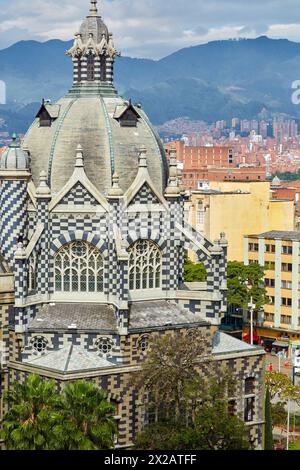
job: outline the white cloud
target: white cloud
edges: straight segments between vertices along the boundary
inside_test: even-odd
[[[261,34],[266,34],[272,37],[286,37],[293,40],[300,40],[300,9],[297,0],[252,0],[251,3],[239,0],[160,0],[101,0],[99,8],[110,30],[114,31],[116,47],[126,55],[150,57],[161,57],[179,48],[214,40],[242,37],[254,37]],[[71,39],[89,10],[89,0],[35,0],[28,2],[21,0],[1,0],[0,47],[4,47],[19,39]]]
[[[267,31],[267,35],[270,37],[275,38],[281,38],[283,37],[288,38],[295,41],[300,41],[300,23],[296,24],[275,24],[270,26]]]

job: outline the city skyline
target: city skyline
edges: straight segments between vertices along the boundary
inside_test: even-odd
[[[181,0],[167,0],[162,4],[156,0],[104,0],[98,2],[100,14],[104,16],[110,29],[114,31],[116,43],[125,55],[158,59],[181,48],[217,40],[236,38],[253,38],[263,35],[273,38],[285,38],[296,42],[300,42],[300,10],[295,0],[283,0],[259,2],[255,0],[249,4],[235,0],[214,0],[209,3],[199,0],[187,4]],[[35,0],[34,9],[27,3],[17,0],[12,3],[7,0],[1,0],[0,50],[20,40],[31,39],[41,41],[52,39],[72,40],[74,31],[79,28],[80,20],[88,11],[88,2],[63,0],[59,2],[55,0]]]

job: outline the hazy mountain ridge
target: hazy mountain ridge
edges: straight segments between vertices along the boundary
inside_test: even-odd
[[[300,79],[300,44],[285,40],[275,40],[261,37],[256,39],[221,41],[217,41],[180,50],[158,61],[123,57],[117,59],[115,67],[115,83],[121,94],[143,104],[146,111],[155,124],[160,124],[169,119],[185,116],[195,119],[210,121],[221,119],[228,119],[234,116],[242,118],[251,118],[256,116],[264,106],[271,112],[283,112],[296,117],[300,117],[300,107],[292,104],[291,99],[292,92],[291,85],[294,80]],[[0,51],[0,79],[6,81],[9,106],[5,108],[7,113],[11,113],[12,102],[25,104],[40,101],[43,97],[55,100],[61,96],[70,88],[72,80],[72,61],[64,54],[72,43],[58,40],[52,40],[44,43],[33,41],[21,41],[6,49]]]

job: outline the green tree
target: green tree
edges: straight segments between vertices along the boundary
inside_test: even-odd
[[[271,402],[269,388],[268,386],[266,390],[265,403],[265,450],[274,450],[273,425],[272,424],[272,415]]]
[[[164,408],[174,415],[179,415],[182,410],[186,408],[186,393],[194,394],[192,385],[195,381],[195,377],[199,379],[197,385],[199,389],[203,388],[204,380],[200,377],[198,372],[200,360],[205,360],[207,367],[212,364],[212,360],[207,354],[205,338],[198,329],[190,329],[189,333],[185,334],[178,332],[171,336],[164,335],[152,341],[145,361],[141,370],[135,374],[133,381],[137,387],[145,390],[145,394],[149,396],[149,403],[154,405],[160,409]]]
[[[71,432],[66,438],[64,442],[64,448],[74,450],[109,449],[113,447],[114,436],[116,433],[116,426],[114,416],[115,407],[107,401],[107,393],[90,382],[79,380],[67,385],[64,390],[61,410],[63,415],[64,421]]]
[[[282,401],[289,399],[295,400],[300,405],[300,389],[299,385],[294,385],[289,377],[285,374],[281,373],[277,371],[273,371],[271,372],[266,372],[266,384],[269,389],[271,399],[274,399],[276,396],[281,398]]]
[[[230,413],[229,398],[236,395],[236,384],[229,370],[212,360],[206,351],[206,344],[205,337],[195,328],[186,333],[178,333],[173,336],[164,336],[152,340],[142,371],[136,372],[135,385],[144,390],[145,394],[148,398],[147,414],[154,416],[156,423],[145,427],[142,433],[137,437],[136,444],[137,449],[152,449],[156,450],[169,449],[212,449],[218,450],[225,449],[244,449],[249,448],[246,429],[243,422],[238,416],[234,416]]]
[[[300,179],[300,170],[296,171],[298,172],[277,172],[271,176],[271,181],[276,175],[280,180],[285,181],[295,181]]]
[[[252,263],[248,265],[245,265],[241,262],[233,261],[235,262],[228,262],[227,273],[227,282],[228,292],[227,296],[228,304],[247,309],[251,298],[256,306],[255,311],[258,312],[268,301],[267,293],[264,284],[264,268],[257,264]]]
[[[57,393],[55,381],[51,380],[45,380],[36,375],[30,375],[24,384],[16,383],[6,395],[9,408],[3,419],[1,435],[8,450],[84,450],[107,449],[113,447],[113,441],[116,430],[115,422],[113,417],[114,406],[106,401],[106,393],[95,385],[85,381],[77,381],[66,386],[62,393]]]
[[[186,255],[185,259],[184,268],[184,281],[187,282],[205,282],[207,277],[207,273],[205,267],[203,263],[196,263],[192,262]]]
[[[52,380],[44,380],[39,376],[31,374],[25,384],[16,383],[10,392],[5,395],[9,406],[9,410],[4,417],[1,434],[2,439],[4,439],[7,449],[20,450],[50,450],[56,432],[56,428],[61,425],[61,415],[57,410],[60,404],[60,398],[56,391],[55,382]]]
[[[142,450],[244,450],[248,450],[250,446],[246,427],[243,421],[237,416],[231,414],[228,405],[228,385],[232,382],[232,378],[228,380],[228,376],[221,374],[222,378],[216,377],[206,381],[200,392],[198,388],[197,401],[193,406],[192,412],[188,416],[183,414],[175,418],[159,419],[158,422],[148,425],[138,436],[135,443],[136,448]],[[190,410],[190,401],[191,395],[187,394],[187,410]],[[198,385],[196,380],[194,384],[196,390]]]
[[[271,404],[272,420],[273,428],[274,426],[281,427],[285,426],[287,419],[287,414],[284,403],[280,402],[278,402],[274,404]]]

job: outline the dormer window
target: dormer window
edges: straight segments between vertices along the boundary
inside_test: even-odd
[[[136,127],[140,118],[140,114],[136,111],[135,107],[132,104],[130,100],[129,103],[122,106],[117,106],[116,110],[115,111],[114,118],[119,122],[121,127]]]
[[[43,101],[42,105],[36,116],[39,119],[39,123],[40,127],[51,127],[52,123],[57,119],[59,115],[60,107],[59,105],[53,105],[48,101]]]

